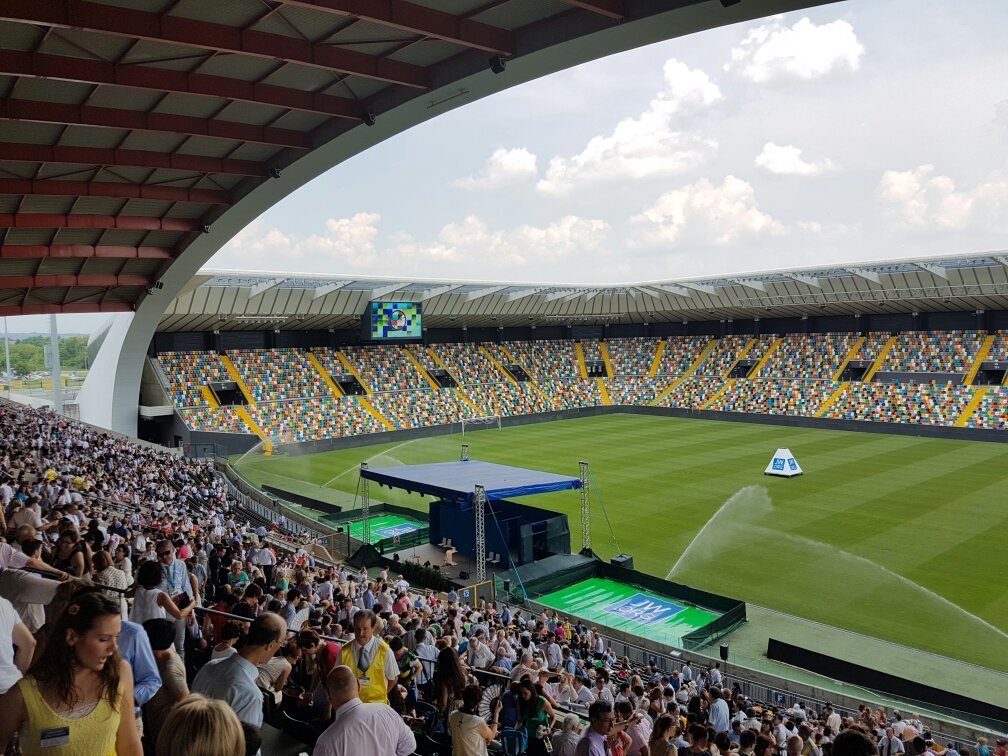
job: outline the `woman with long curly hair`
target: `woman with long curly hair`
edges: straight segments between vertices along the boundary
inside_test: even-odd
[[[435,676],[435,686],[438,710],[442,718],[446,721],[450,713],[458,709],[467,683],[467,678],[457,652],[450,646],[439,651]]]
[[[78,754],[93,754],[97,756],[140,756],[142,749],[134,718],[133,678],[130,666],[118,655],[117,642],[121,625],[119,605],[100,594],[92,592],[73,596],[55,623],[44,650],[36,659],[23,679],[0,698],[0,750],[5,750],[15,732],[21,731],[20,746],[25,756],[72,756]]]

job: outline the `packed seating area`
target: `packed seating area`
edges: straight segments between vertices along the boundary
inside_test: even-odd
[[[268,437],[284,443],[308,441],[325,438],[338,438],[382,431],[383,426],[363,408],[358,397],[346,397],[339,399],[328,397],[315,397],[279,402],[261,403],[249,406],[250,415]]]
[[[480,344],[440,344],[432,347],[433,351],[442,362],[448,371],[460,385],[498,383],[505,379],[503,375],[483,352]]]
[[[876,361],[891,335],[883,332],[861,336],[850,333],[789,335],[778,340],[776,336],[668,337],[655,379],[648,377],[661,340],[654,338],[609,339],[605,343],[616,378],[602,380],[611,404],[639,405],[814,416],[840,385],[832,382],[847,358]],[[360,376],[376,410],[396,428],[411,428],[450,423],[474,414],[509,416],[606,404],[596,378],[581,378],[574,341],[542,341],[475,344],[345,346],[342,352]],[[269,438],[303,441],[379,431],[385,428],[356,401],[337,400],[304,349],[281,349],[228,352],[256,400],[248,411]],[[853,384],[825,416],[836,418],[953,425],[974,393],[971,387],[924,383]],[[160,354],[168,393],[190,430],[246,433],[246,427],[231,409],[211,410],[198,389],[208,381],[229,379],[222,363],[212,352]],[[987,334],[970,331],[898,334],[883,366],[888,370],[930,373],[967,373],[977,356]],[[969,427],[1003,428],[1006,409],[998,391],[982,401]],[[459,383],[460,397],[453,389],[434,390],[405,350],[424,366],[437,370],[439,361]],[[725,376],[741,358],[754,365],[770,354],[758,374],[736,380],[711,406],[707,406],[725,386]],[[347,371],[335,348],[311,350],[325,369],[339,375]],[[496,364],[518,363],[531,378],[527,383],[514,383]],[[999,360],[1008,347],[1008,333],[995,333],[987,360]],[[693,374],[666,395],[669,385],[685,374],[709,347]],[[584,341],[588,360],[601,358],[599,342]]]
[[[893,372],[953,373],[966,373],[970,368],[986,336],[978,331],[949,331],[947,332],[907,332],[899,334],[883,365],[883,370]]]
[[[420,373],[415,364],[406,355],[403,348],[396,346],[363,346],[353,345],[344,347],[340,350],[350,363],[369,384],[373,391],[379,392],[392,391],[404,391],[416,389],[430,389],[430,384]],[[336,356],[336,350],[328,348],[313,352],[329,373],[343,374],[346,369]]]
[[[790,378],[831,380],[842,365],[858,338],[855,334],[845,333],[828,333],[811,335],[794,335],[786,336],[783,342],[774,352],[759,374],[759,378]]]
[[[614,377],[623,376],[648,376],[657,351],[659,339],[655,338],[636,337],[636,338],[609,339],[606,344]]]
[[[331,396],[331,392],[320,373],[311,363],[303,350],[290,348],[275,349],[233,350],[226,353],[243,379],[256,402],[272,402],[309,397],[322,397]]]
[[[711,410],[782,415],[814,416],[826,401],[840,386],[838,382],[795,379],[740,379],[733,382],[729,388],[709,406]]]
[[[658,371],[658,375],[665,375],[674,377],[684,375],[701,354],[712,338],[708,336],[694,336],[690,337],[669,337],[666,341],[666,346],[662,354],[662,358]]]
[[[468,413],[452,389],[427,389],[418,390],[376,393],[369,399],[375,408],[398,429],[433,426],[456,422]]]
[[[551,411],[553,407],[544,394],[534,384],[505,381],[493,384],[472,384],[464,386],[462,390],[470,401],[477,409],[480,416],[498,415],[502,417]]]
[[[973,395],[970,387],[954,384],[878,382],[874,383],[854,383],[849,384],[846,390],[826,412],[825,417],[855,420],[868,420],[894,423],[948,426],[953,425],[965,409]]]
[[[1008,387],[1003,386],[991,387],[982,398],[972,414],[966,421],[966,427],[996,430],[1008,430]]]
[[[173,404],[177,407],[189,407],[205,405],[207,402],[201,391],[202,387],[212,382],[221,382],[231,380],[217,353],[205,351],[195,352],[172,352],[162,353],[158,356],[162,369],[168,381],[167,392]]]

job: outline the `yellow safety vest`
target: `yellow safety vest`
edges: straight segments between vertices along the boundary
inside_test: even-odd
[[[386,655],[392,653],[387,643],[379,638],[377,651],[366,672],[360,671],[354,652],[354,642],[346,643],[341,652],[341,662],[352,670],[356,678],[361,681],[360,696],[361,701],[365,703],[383,703],[388,704],[388,681],[385,677],[384,671],[386,659]]]

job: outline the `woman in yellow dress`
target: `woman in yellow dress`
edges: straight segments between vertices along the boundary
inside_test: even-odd
[[[0,698],[0,752],[5,749],[15,733],[19,733],[19,742],[24,756],[80,756],[84,754],[99,756],[141,756],[142,749],[134,718],[133,680],[131,668],[118,654],[117,641],[121,625],[120,607],[105,596],[93,591],[74,595],[56,621],[45,648],[36,658],[25,677]]]

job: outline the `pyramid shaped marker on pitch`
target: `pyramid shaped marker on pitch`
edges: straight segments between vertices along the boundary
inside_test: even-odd
[[[785,477],[791,477],[804,474],[790,450],[786,448],[779,448],[774,455],[764,472],[765,475],[771,475]]]

